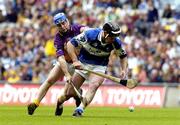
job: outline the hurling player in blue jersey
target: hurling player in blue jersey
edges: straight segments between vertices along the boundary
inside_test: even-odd
[[[49,75],[42,85],[40,86],[37,97],[33,101],[33,102],[28,105],[28,114],[31,115],[33,114],[35,110],[39,105],[41,101],[46,94],[49,88],[58,80],[62,77],[65,76],[67,81],[71,80],[71,75],[72,75],[74,71],[71,66],[72,61],[67,52],[67,49],[66,44],[68,40],[79,34],[84,31],[87,27],[77,24],[70,24],[69,21],[64,13],[59,13],[55,15],[53,19],[55,25],[57,26],[58,30],[54,38],[54,44],[56,49],[57,61],[57,62],[53,68],[50,72]],[[62,94],[58,100],[61,100],[61,102],[69,98],[67,93],[67,89],[65,88],[70,88],[67,86],[71,86],[69,84],[65,84],[64,90]],[[56,111],[55,114],[56,116],[60,116],[62,114],[63,110],[63,104],[57,103]],[[78,97],[74,97],[76,101],[76,105],[77,107],[80,103],[80,99]]]
[[[79,69],[84,69],[82,68],[90,69],[96,72],[98,72],[105,73],[109,61],[109,57],[112,52],[114,52],[118,54],[120,58],[121,68],[121,79],[125,79],[127,72],[127,56],[126,52],[122,47],[122,43],[119,37],[121,30],[118,24],[110,22],[104,24],[102,29],[98,28],[90,29],[80,34],[72,39],[67,43],[68,51],[69,54],[73,62],[74,67],[78,68]],[[74,74],[73,75],[72,81],[78,89],[80,87],[87,78],[89,81],[89,88],[85,95],[83,99],[83,103],[81,103],[79,107],[76,108],[73,114],[73,116],[81,116],[84,111],[84,110],[90,103],[95,95],[96,92],[99,86],[103,83],[104,79],[105,78],[92,74],[91,74],[86,71],[80,70],[76,70]],[[80,51],[79,55],[74,54],[77,49],[81,50]],[[124,85],[127,83],[120,83]]]

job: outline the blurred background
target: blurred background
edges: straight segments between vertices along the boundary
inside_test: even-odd
[[[71,23],[78,23],[92,27],[101,27],[106,21],[115,21],[121,26],[122,30],[121,38],[124,42],[123,44],[128,54],[129,72],[130,77],[137,78],[141,85],[157,83],[155,84],[180,84],[180,0],[0,0],[0,77],[1,83],[7,82],[11,84],[20,82],[27,83],[41,84],[46,78],[53,65],[51,64],[56,60],[55,49],[53,46],[53,42],[56,29],[52,20],[53,15],[59,12],[64,12],[68,17]],[[109,67],[107,73],[119,77],[120,72],[119,69],[119,61],[114,54],[110,59]],[[111,84],[108,80],[105,84]],[[63,81],[62,77],[59,81]]]

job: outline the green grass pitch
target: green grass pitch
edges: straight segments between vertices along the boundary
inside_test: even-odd
[[[77,118],[71,116],[74,109],[73,107],[65,107],[64,109],[63,116],[59,117],[54,116],[54,111],[55,107],[51,107],[41,106],[36,110],[35,114],[31,116],[27,115],[27,110],[26,106],[0,106],[0,125],[180,125],[180,108],[163,108],[159,109],[153,108],[136,108],[134,112],[130,112],[129,113],[128,108],[114,107],[115,108],[109,107],[88,107],[85,112],[83,117]]]

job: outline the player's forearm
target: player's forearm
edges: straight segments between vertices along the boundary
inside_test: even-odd
[[[123,71],[127,71],[128,66],[128,62],[127,57],[120,59],[121,67],[121,68]]]
[[[68,42],[67,45],[67,49],[68,53],[72,60],[74,62],[78,61],[78,59],[76,53],[75,47],[70,43],[72,42]]]
[[[67,62],[65,60],[64,56],[60,56],[58,59],[58,61],[60,64],[61,68],[65,75],[65,76],[69,76],[70,75],[68,69]]]

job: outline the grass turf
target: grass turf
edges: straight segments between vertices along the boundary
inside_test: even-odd
[[[0,106],[0,125],[180,125],[180,108],[164,108],[160,109],[140,108],[136,108],[134,112],[129,112],[127,108],[113,107],[115,108],[107,107],[88,107],[85,112],[83,117],[79,118],[76,118],[71,116],[74,109],[73,107],[65,107],[64,110],[63,115],[60,117],[55,117],[54,114],[54,107],[49,107],[41,106],[36,110],[35,114],[31,116],[27,115],[27,108],[22,106]]]

